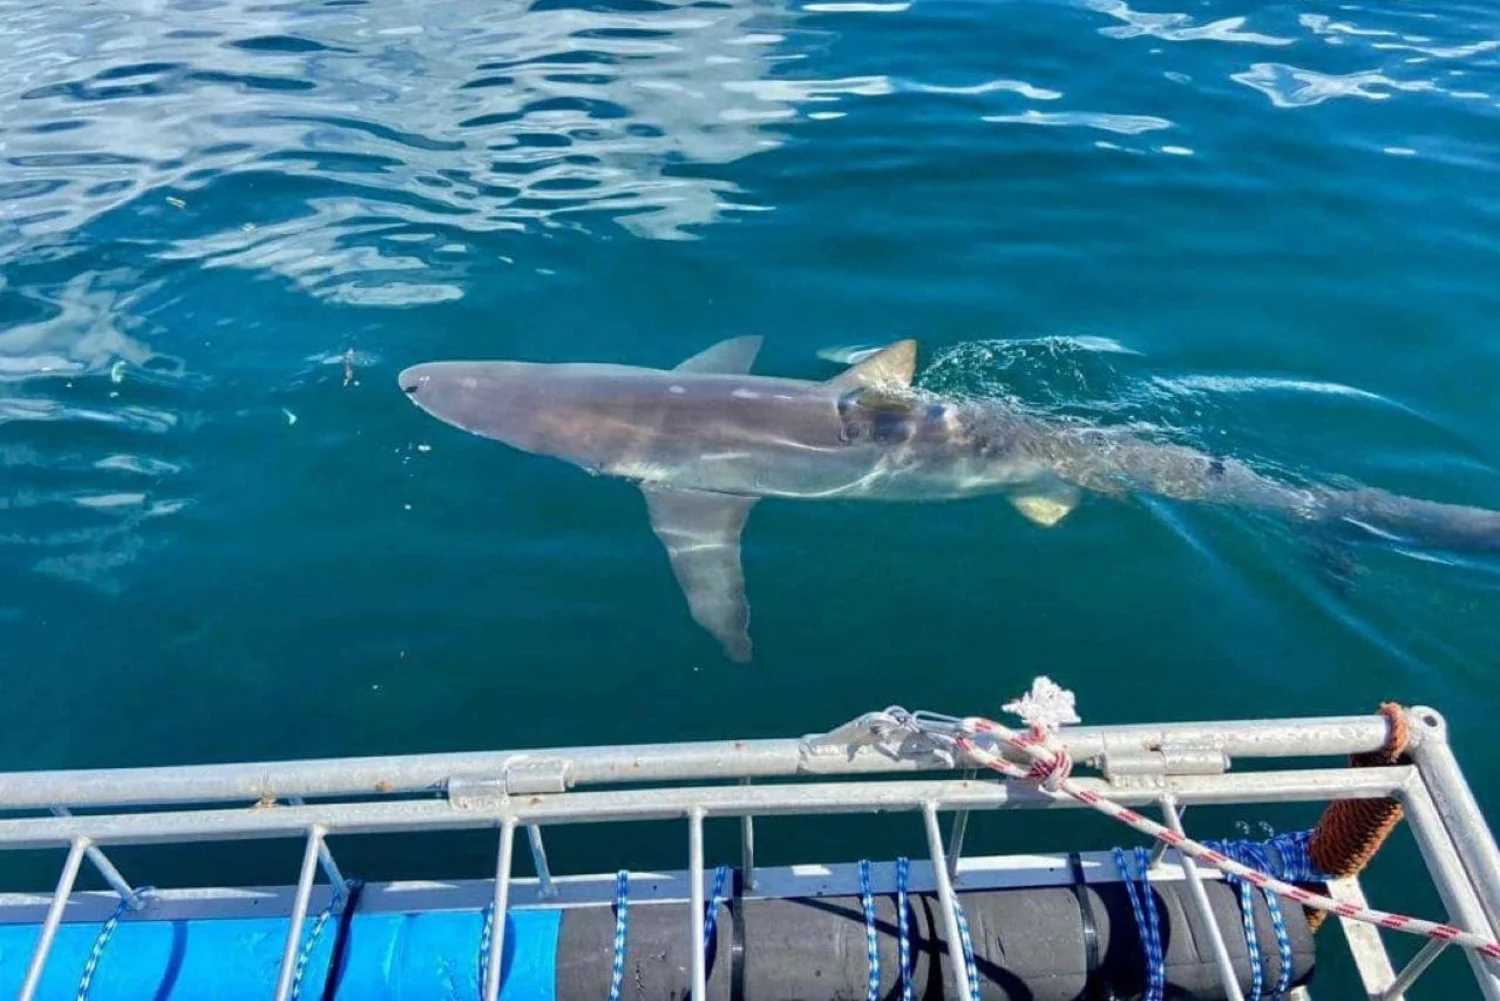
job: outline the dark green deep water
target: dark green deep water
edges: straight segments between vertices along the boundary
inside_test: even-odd
[[[1051,532],[1031,527],[999,499],[939,506],[761,503],[744,539],[757,662],[735,667],[690,621],[634,489],[444,428],[409,405],[394,383],[402,366],[449,356],[671,364],[726,336],[767,335],[757,371],[820,379],[839,370],[819,352],[920,337],[922,385],[1116,423],[1226,452],[1294,478],[1351,479],[1434,499],[1500,507],[1500,15],[1489,3],[1281,4],[1247,0],[969,3],[586,0],[582,1],[0,3],[0,768],[8,770],[806,733],[889,703],[990,714],[1042,672],[1075,689],[1086,722],[1363,712],[1389,698],[1443,709],[1484,808],[1500,806],[1495,677],[1500,661],[1500,564],[1366,549],[1352,590],[1331,587],[1304,537],[1243,513],[1094,500]],[[765,828],[767,861],[921,851],[914,819]],[[291,879],[293,845],[176,857],[123,853],[148,882]],[[630,836],[572,831],[552,847],[563,871],[679,863],[676,830]],[[362,875],[475,875],[488,861],[486,842],[455,839],[426,857],[385,844],[335,846]],[[976,848],[1096,847],[1130,839],[1101,825],[994,816],[976,826]],[[1435,913],[1401,843],[1376,867],[1375,901]],[[1195,830],[1214,835],[1311,823],[1312,809],[1201,811]],[[1462,961],[1447,956],[1429,997],[1465,996]],[[46,885],[56,858],[5,870]]]

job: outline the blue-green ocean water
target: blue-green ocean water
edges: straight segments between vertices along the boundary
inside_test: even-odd
[[[0,3],[0,769],[91,766],[806,733],[890,703],[989,713],[1043,672],[1074,688],[1086,722],[1362,712],[1389,698],[1444,709],[1483,806],[1500,804],[1494,675],[1500,666],[1497,563],[1369,549],[1347,594],[1329,584],[1305,540],[1280,524],[1234,512],[1098,500],[1044,532],[995,499],[946,506],[761,503],[744,537],[757,661],[735,667],[690,620],[634,488],[461,434],[413,409],[394,382],[402,366],[450,356],[672,364],[723,337],[766,334],[758,372],[824,379],[840,349],[919,337],[922,385],[1113,423],[1220,450],[1293,478],[1350,479],[1434,499],[1500,507],[1500,11],[1492,4],[1122,0],[548,0]],[[921,849],[914,821],[836,824],[763,839],[769,861]],[[565,871],[678,861],[681,843],[565,835],[553,859]],[[1113,829],[998,817],[975,830],[978,848],[1099,846],[1123,839]],[[362,873],[477,874],[490,849],[467,841],[436,862],[357,843],[342,849]],[[1203,834],[1311,822],[1306,810],[1202,812]],[[1375,883],[1377,901],[1434,912],[1433,895],[1409,885],[1399,845]],[[148,881],[236,878],[241,871],[151,857]],[[294,849],[249,861],[255,878],[283,880]],[[1447,957],[1438,996],[1462,996],[1463,963]]]

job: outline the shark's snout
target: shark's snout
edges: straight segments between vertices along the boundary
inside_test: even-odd
[[[430,376],[423,370],[425,366],[418,365],[404,369],[398,376],[398,384],[405,394],[415,397],[430,380]]]

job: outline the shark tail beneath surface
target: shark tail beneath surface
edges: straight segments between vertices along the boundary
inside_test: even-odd
[[[1359,489],[1328,494],[1323,497],[1319,512],[1324,522],[1348,525],[1384,541],[1459,552],[1500,552],[1500,511],[1421,500],[1372,489]]]

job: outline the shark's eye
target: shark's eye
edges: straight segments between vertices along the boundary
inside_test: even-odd
[[[403,392],[409,395],[415,394],[418,390],[418,385],[413,384],[403,388]]]

